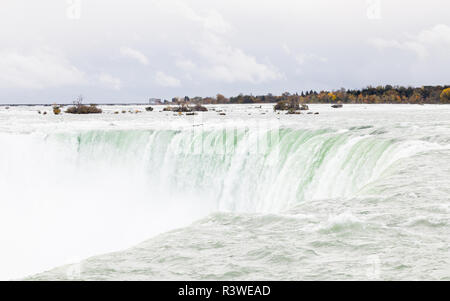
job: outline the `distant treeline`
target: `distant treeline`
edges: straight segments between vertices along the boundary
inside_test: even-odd
[[[239,94],[238,96],[227,98],[220,93],[215,97],[195,97],[175,98],[171,101],[207,104],[223,104],[227,103],[236,104],[273,103],[281,101],[291,101],[301,103],[340,103],[367,104],[388,103],[397,104],[401,103],[420,104],[433,104],[450,103],[450,86],[424,86],[419,88],[385,85],[387,86],[369,87],[358,90],[342,89],[334,91],[322,91],[318,92],[313,90],[293,94],[286,92],[279,96],[270,94],[257,96]]]

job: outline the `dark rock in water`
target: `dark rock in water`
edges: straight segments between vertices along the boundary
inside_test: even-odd
[[[151,112],[149,111],[153,111],[153,108],[149,106],[150,107],[146,107],[145,110]]]
[[[190,112],[193,110],[188,106],[182,106],[180,107],[179,107],[174,111],[179,112]]]
[[[197,113],[193,112],[187,112],[186,115],[188,116],[197,115]]]
[[[320,113],[318,112],[313,113],[316,115],[317,115]]]
[[[208,109],[206,107],[199,104],[195,105],[192,109],[192,111],[208,111]]]
[[[43,115],[46,115],[48,113],[45,111],[44,110]]]
[[[171,107],[169,106],[163,109],[164,111],[181,112],[192,112],[192,108],[184,104],[181,105],[176,107]]]
[[[71,107],[66,110],[66,113],[73,114],[99,114],[103,111],[94,104],[88,105],[90,106],[79,104],[74,105],[76,106]]]
[[[298,115],[302,113],[293,109],[291,109],[287,112],[285,113],[287,114],[291,114]]]
[[[226,115],[226,114],[222,112],[223,113],[219,113],[219,115]]]
[[[344,106],[341,104],[335,104],[330,107],[334,108],[341,108]]]
[[[313,114],[313,112],[307,112],[307,114]]]
[[[282,101],[278,101],[274,107],[274,111],[281,110],[299,110],[300,108],[298,101],[292,100],[280,100]]]
[[[308,105],[304,104],[300,104],[298,99],[287,99],[285,100],[281,100],[276,103],[274,107],[274,111],[281,110],[295,110],[293,111],[300,110],[309,110],[309,109]]]

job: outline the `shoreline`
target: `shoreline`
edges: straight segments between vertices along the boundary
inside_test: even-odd
[[[135,103],[87,103],[84,105],[89,105],[94,104],[100,106],[176,106],[180,104],[169,102],[171,103],[161,104]],[[450,103],[435,103],[432,102],[428,103],[343,103],[344,107],[346,105],[421,105],[450,105]],[[55,105],[60,106],[73,106],[73,104],[63,103],[50,103],[42,104],[44,103],[34,104],[0,104],[0,107],[36,107],[38,106],[51,107]],[[268,103],[225,103],[205,104],[201,104],[205,106],[216,105],[275,105],[277,102],[272,102]],[[303,104],[312,105],[318,104],[323,105],[332,105],[336,103],[307,102]],[[190,103],[186,105],[194,105],[196,104]]]

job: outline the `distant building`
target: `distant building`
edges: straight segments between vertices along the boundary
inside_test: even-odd
[[[162,103],[161,99],[157,98],[149,98],[149,104],[154,105],[162,104]]]
[[[172,103],[180,103],[184,102],[184,98],[180,97],[173,97],[172,99]]]

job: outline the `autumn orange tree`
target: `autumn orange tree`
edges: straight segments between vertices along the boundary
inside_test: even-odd
[[[333,102],[336,101],[337,97],[333,92],[329,92],[328,95],[329,99]]]
[[[448,103],[450,103],[450,88],[446,88],[448,89],[444,89],[440,95],[441,101]]]
[[[219,94],[216,95],[217,104],[218,103],[224,103],[228,101],[225,96],[219,93]]]

